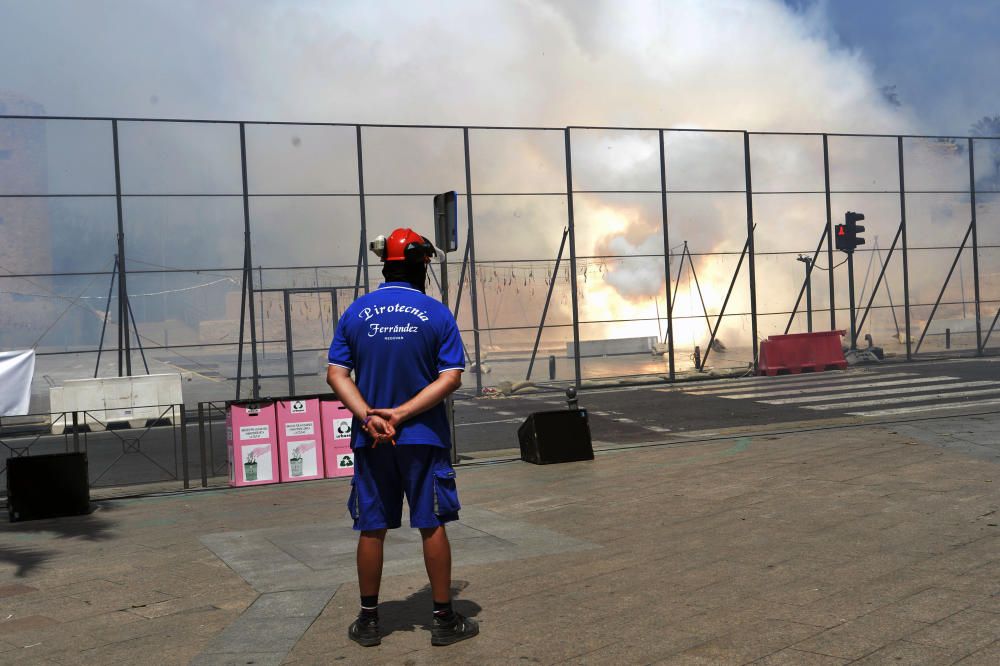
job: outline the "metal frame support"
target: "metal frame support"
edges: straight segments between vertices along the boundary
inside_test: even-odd
[[[675,381],[674,334],[672,316],[673,301],[671,291],[670,249],[669,234],[669,218],[668,214],[664,136],[664,130],[658,130],[659,148],[660,174],[661,220],[663,237],[664,257],[664,276],[667,313],[668,374],[669,381]]]
[[[125,376],[131,376],[131,355],[128,313],[128,294],[127,290],[125,242],[119,144],[118,121],[112,119],[112,130],[114,169],[116,194],[118,266],[118,362],[118,375],[122,377],[122,359],[124,353],[125,371]]]
[[[257,351],[256,318],[253,296],[254,292],[252,269],[252,245],[250,221],[245,129],[245,123],[241,122],[239,126],[240,149],[241,153],[242,190],[245,240],[244,265],[246,300],[249,307],[252,369],[252,398],[257,400],[260,396],[259,373]],[[240,347],[242,351],[243,337],[241,333],[240,340]]]
[[[906,223],[905,178],[903,150],[903,136],[897,136],[898,164],[901,225],[901,235],[903,266],[904,306],[906,357],[908,361],[912,360],[911,321],[908,263],[908,252]]]
[[[467,237],[467,249],[469,258],[470,282],[470,300],[471,304],[475,359],[476,395],[482,394],[482,372],[480,332],[478,306],[478,286],[476,270],[473,200],[471,172],[469,129],[464,127],[463,134],[468,230]]]
[[[98,347],[94,373],[93,377],[98,378],[99,370],[106,330],[111,304],[111,299],[118,271],[118,256],[115,255],[112,273],[109,283],[109,287],[100,338]]]
[[[832,218],[831,195],[828,134],[823,134],[822,138],[823,150],[826,221],[827,259],[829,268],[828,275],[830,319],[830,330],[836,330],[835,279],[833,266],[834,246],[832,232],[833,223]]]
[[[577,286],[577,273],[574,210],[571,141],[571,130],[568,126],[564,131],[565,143],[565,162],[567,185],[567,206],[570,259],[571,297],[574,350],[574,370],[575,386],[579,390],[582,381],[581,372],[579,318],[579,312]]]
[[[360,265],[361,263],[364,280],[364,293],[369,293],[370,288],[369,267],[367,253],[365,252],[367,239],[366,202],[364,183],[364,178],[362,136],[362,130],[361,125],[356,125],[357,166],[358,172],[361,240]]]
[[[752,241],[753,227],[750,232],[743,248],[741,252],[739,260],[725,298],[716,321],[715,327],[712,330],[709,342],[706,348],[704,357],[702,359],[700,369],[704,368],[712,348],[727,305],[737,280],[744,259],[747,255]],[[756,371],[757,361],[755,344],[754,371]]]
[[[294,371],[293,346],[293,339],[290,310],[291,306],[290,291],[283,291],[283,300],[285,331],[285,344],[286,358],[287,376],[289,396],[295,396]]]
[[[541,316],[527,371],[525,377],[525,381],[529,381],[530,379],[538,348],[542,334],[551,298],[561,262],[562,257],[569,231],[567,226],[564,230],[553,271],[549,283],[545,302]]]
[[[941,300],[969,239],[974,229],[974,223],[970,222],[970,224],[952,263],[941,289],[915,348],[914,353],[918,353],[924,339],[930,327]]]
[[[752,345],[753,353],[753,370],[757,370],[759,357],[758,326],[757,297],[755,266],[754,232],[755,226],[753,219],[753,198],[750,145],[750,136],[749,132],[744,131],[745,185],[747,217],[747,247],[749,258],[748,265],[750,297]],[[714,331],[711,339],[714,341],[715,333]],[[709,353],[706,349],[706,358]]]
[[[968,137],[968,144],[970,189],[970,209],[972,234],[973,268],[975,311],[977,356],[983,356],[983,345],[981,321],[981,305],[980,280],[978,234],[976,193],[974,161],[974,138]]]
[[[871,292],[869,299],[861,318],[857,325],[859,331],[862,329],[872,307],[876,295],[881,284],[890,261],[902,233],[903,229],[902,224],[900,224],[895,235],[884,262],[880,259],[881,267],[880,272]],[[889,293],[890,307],[892,307],[891,296]],[[895,312],[893,308],[893,315],[895,319]],[[888,294],[888,283],[886,284]]]

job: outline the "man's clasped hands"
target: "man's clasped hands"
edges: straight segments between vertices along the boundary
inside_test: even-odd
[[[407,417],[400,408],[369,408],[364,422],[363,429],[374,441],[373,445],[389,441],[394,445],[397,429]]]

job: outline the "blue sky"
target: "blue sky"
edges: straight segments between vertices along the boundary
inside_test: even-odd
[[[856,50],[872,65],[875,79],[883,85],[895,85],[900,102],[915,112],[925,132],[966,133],[973,122],[982,116],[1000,114],[1000,3],[991,0],[943,2],[939,0],[788,0],[787,4],[801,11],[813,8],[825,14],[834,38],[845,47]]]
[[[42,103],[49,114],[443,123],[550,124],[625,124],[801,130],[946,133],[964,134],[983,115],[1000,114],[1000,1],[875,0],[429,0],[415,5],[398,0],[101,0],[0,0],[0,88]],[[902,106],[888,109],[877,90],[892,85]]]

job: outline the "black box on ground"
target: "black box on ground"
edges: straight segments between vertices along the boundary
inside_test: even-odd
[[[83,452],[14,457],[7,459],[7,496],[8,510],[11,522],[66,516],[86,514],[90,508],[87,453]]]
[[[522,461],[537,464],[546,464],[588,460],[594,459],[588,415],[585,409],[538,412],[532,413],[518,429],[518,436]]]

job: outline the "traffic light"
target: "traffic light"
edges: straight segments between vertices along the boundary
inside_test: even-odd
[[[864,214],[849,211],[845,213],[845,223],[835,225],[835,229],[836,249],[848,253],[852,253],[857,246],[865,244],[864,238],[859,237],[859,234],[865,231],[865,227],[861,225],[857,224],[857,222],[865,219]]]

